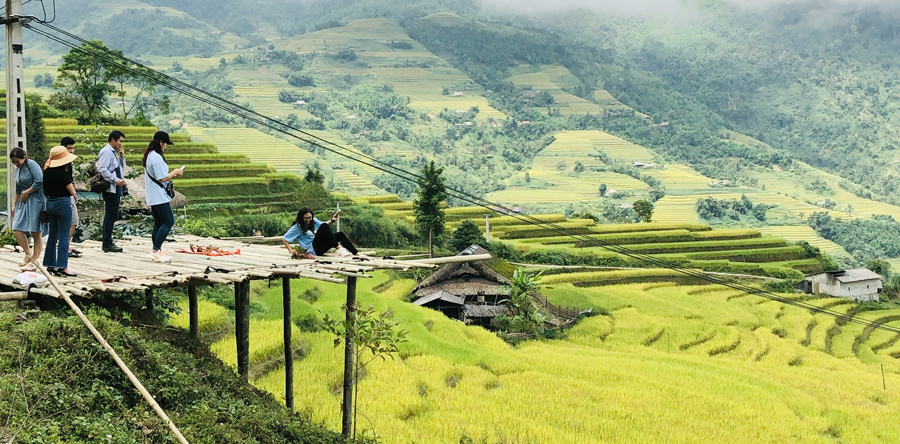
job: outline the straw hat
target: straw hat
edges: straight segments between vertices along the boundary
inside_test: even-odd
[[[49,158],[45,164],[45,168],[49,168],[56,167],[68,164],[75,160],[79,156],[69,153],[65,146],[56,146],[51,149],[49,153]]]

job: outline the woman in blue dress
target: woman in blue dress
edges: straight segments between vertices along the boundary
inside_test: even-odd
[[[9,155],[11,162],[16,168],[15,176],[16,186],[15,203],[13,210],[11,227],[15,238],[26,254],[19,266],[25,268],[34,268],[33,264],[40,256],[42,249],[42,239],[40,213],[44,209],[43,174],[41,167],[33,160],[29,159],[25,151],[21,148],[16,147],[11,150]],[[30,233],[34,241],[34,248],[30,249],[26,233]]]

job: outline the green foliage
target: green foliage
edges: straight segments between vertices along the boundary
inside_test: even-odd
[[[528,273],[521,269],[516,269],[513,274],[508,298],[505,302],[509,308],[511,314],[497,317],[491,322],[499,329],[509,333],[522,333],[528,335],[536,335],[543,330],[543,324],[546,317],[538,311],[532,300],[532,293],[537,291],[541,273],[533,274]]]
[[[417,180],[417,199],[413,200],[414,213],[420,236],[424,239],[432,239],[433,244],[441,246],[445,217],[440,204],[447,198],[445,188],[443,175],[444,167],[436,167],[435,162],[431,161],[422,168],[422,178]]]
[[[842,246],[856,259],[865,260],[892,257],[900,257],[900,224],[893,217],[885,215],[875,217],[871,219],[855,219],[845,222],[840,219],[835,219],[824,212],[815,212],[810,215],[807,222],[819,235]]]
[[[762,222],[766,221],[767,210],[775,206],[762,204],[753,204],[746,195],[742,195],[741,200],[733,199],[717,199],[711,196],[698,200],[696,204],[696,209],[699,216],[704,219],[712,221],[716,221],[727,219],[737,221],[741,221],[750,216],[757,221]]]
[[[467,248],[471,245],[476,244],[483,246],[486,244],[485,239],[477,225],[468,219],[461,222],[453,232],[450,241],[450,247],[452,251],[461,251]]]
[[[341,227],[342,231],[346,233],[351,240],[362,246],[376,248],[404,248],[418,244],[420,239],[414,227],[403,220],[395,218],[386,217],[382,208],[373,205],[357,204],[342,210]]]
[[[654,206],[652,202],[645,200],[639,200],[633,203],[633,208],[635,212],[642,222],[648,223],[651,222]]]
[[[291,74],[288,78],[288,83],[292,86],[299,87],[316,86],[315,81],[311,77],[304,75],[295,74]]]
[[[92,121],[95,113],[108,109],[107,97],[117,90],[111,83],[114,78],[124,74],[119,68],[103,60],[99,55],[110,50],[100,40],[90,40],[79,47],[71,49],[67,54],[63,55],[62,62],[58,69],[59,74],[54,86],[72,94],[81,100],[87,113],[85,117],[88,121]],[[112,50],[112,54],[119,58],[124,57],[123,52],[116,50]]]
[[[172,435],[76,316],[65,312],[45,312],[22,323],[7,322],[13,314],[0,308],[0,342],[6,345],[0,351],[0,421],[16,443],[80,442],[155,443],[175,442]],[[347,443],[339,434],[329,431],[301,416],[289,414],[273,396],[254,389],[183,330],[151,327],[131,328],[112,320],[108,311],[94,308],[85,310],[89,319],[136,374],[147,389],[190,441],[211,443],[258,442],[262,436],[269,443]]]
[[[328,314],[324,314],[322,324],[325,330],[335,335],[334,345],[336,349],[345,339],[350,341],[355,354],[353,373],[354,401],[353,435],[356,435],[356,420],[359,409],[358,400],[360,371],[365,369],[367,365],[376,359],[384,360],[399,353],[399,345],[408,342],[406,338],[409,332],[404,330],[396,330],[400,322],[393,318],[393,314],[389,311],[378,315],[373,306],[365,309],[343,305],[342,310],[350,315],[344,320],[335,319]]]
[[[29,157],[35,160],[39,165],[43,165],[48,156],[48,151],[45,140],[45,127],[43,122],[41,109],[42,99],[40,95],[36,94],[26,94],[25,99],[25,120],[26,144]]]
[[[54,80],[51,74],[47,73],[40,74],[36,74],[33,78],[33,83],[36,88],[48,87],[52,87]]]

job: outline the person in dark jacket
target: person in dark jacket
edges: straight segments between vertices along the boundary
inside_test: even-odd
[[[49,219],[49,225],[48,238],[43,263],[50,273],[60,276],[75,277],[76,275],[68,271],[68,256],[69,232],[72,217],[71,202],[73,197],[77,200],[72,175],[72,161],[78,157],[70,152],[63,146],[58,146],[50,149],[49,158],[44,166],[44,190],[47,200],[46,209]]]
[[[16,147],[11,150],[9,155],[11,162],[16,168],[15,177],[16,187],[15,202],[13,208],[11,227],[15,238],[24,251],[26,256],[19,265],[24,269],[34,269],[33,263],[40,257],[42,247],[42,238],[40,218],[40,213],[43,209],[45,201],[43,189],[43,173],[38,163],[28,157],[22,148]],[[30,248],[26,233],[30,233],[34,241],[34,249]]]

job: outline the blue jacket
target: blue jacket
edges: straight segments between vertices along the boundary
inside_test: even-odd
[[[126,165],[124,156],[119,157],[111,145],[107,144],[104,148],[101,149],[98,155],[97,168],[103,179],[110,183],[110,185],[106,192],[113,193],[117,193],[116,184],[119,180],[124,178],[125,169]],[[119,168],[118,172],[115,170]]]

